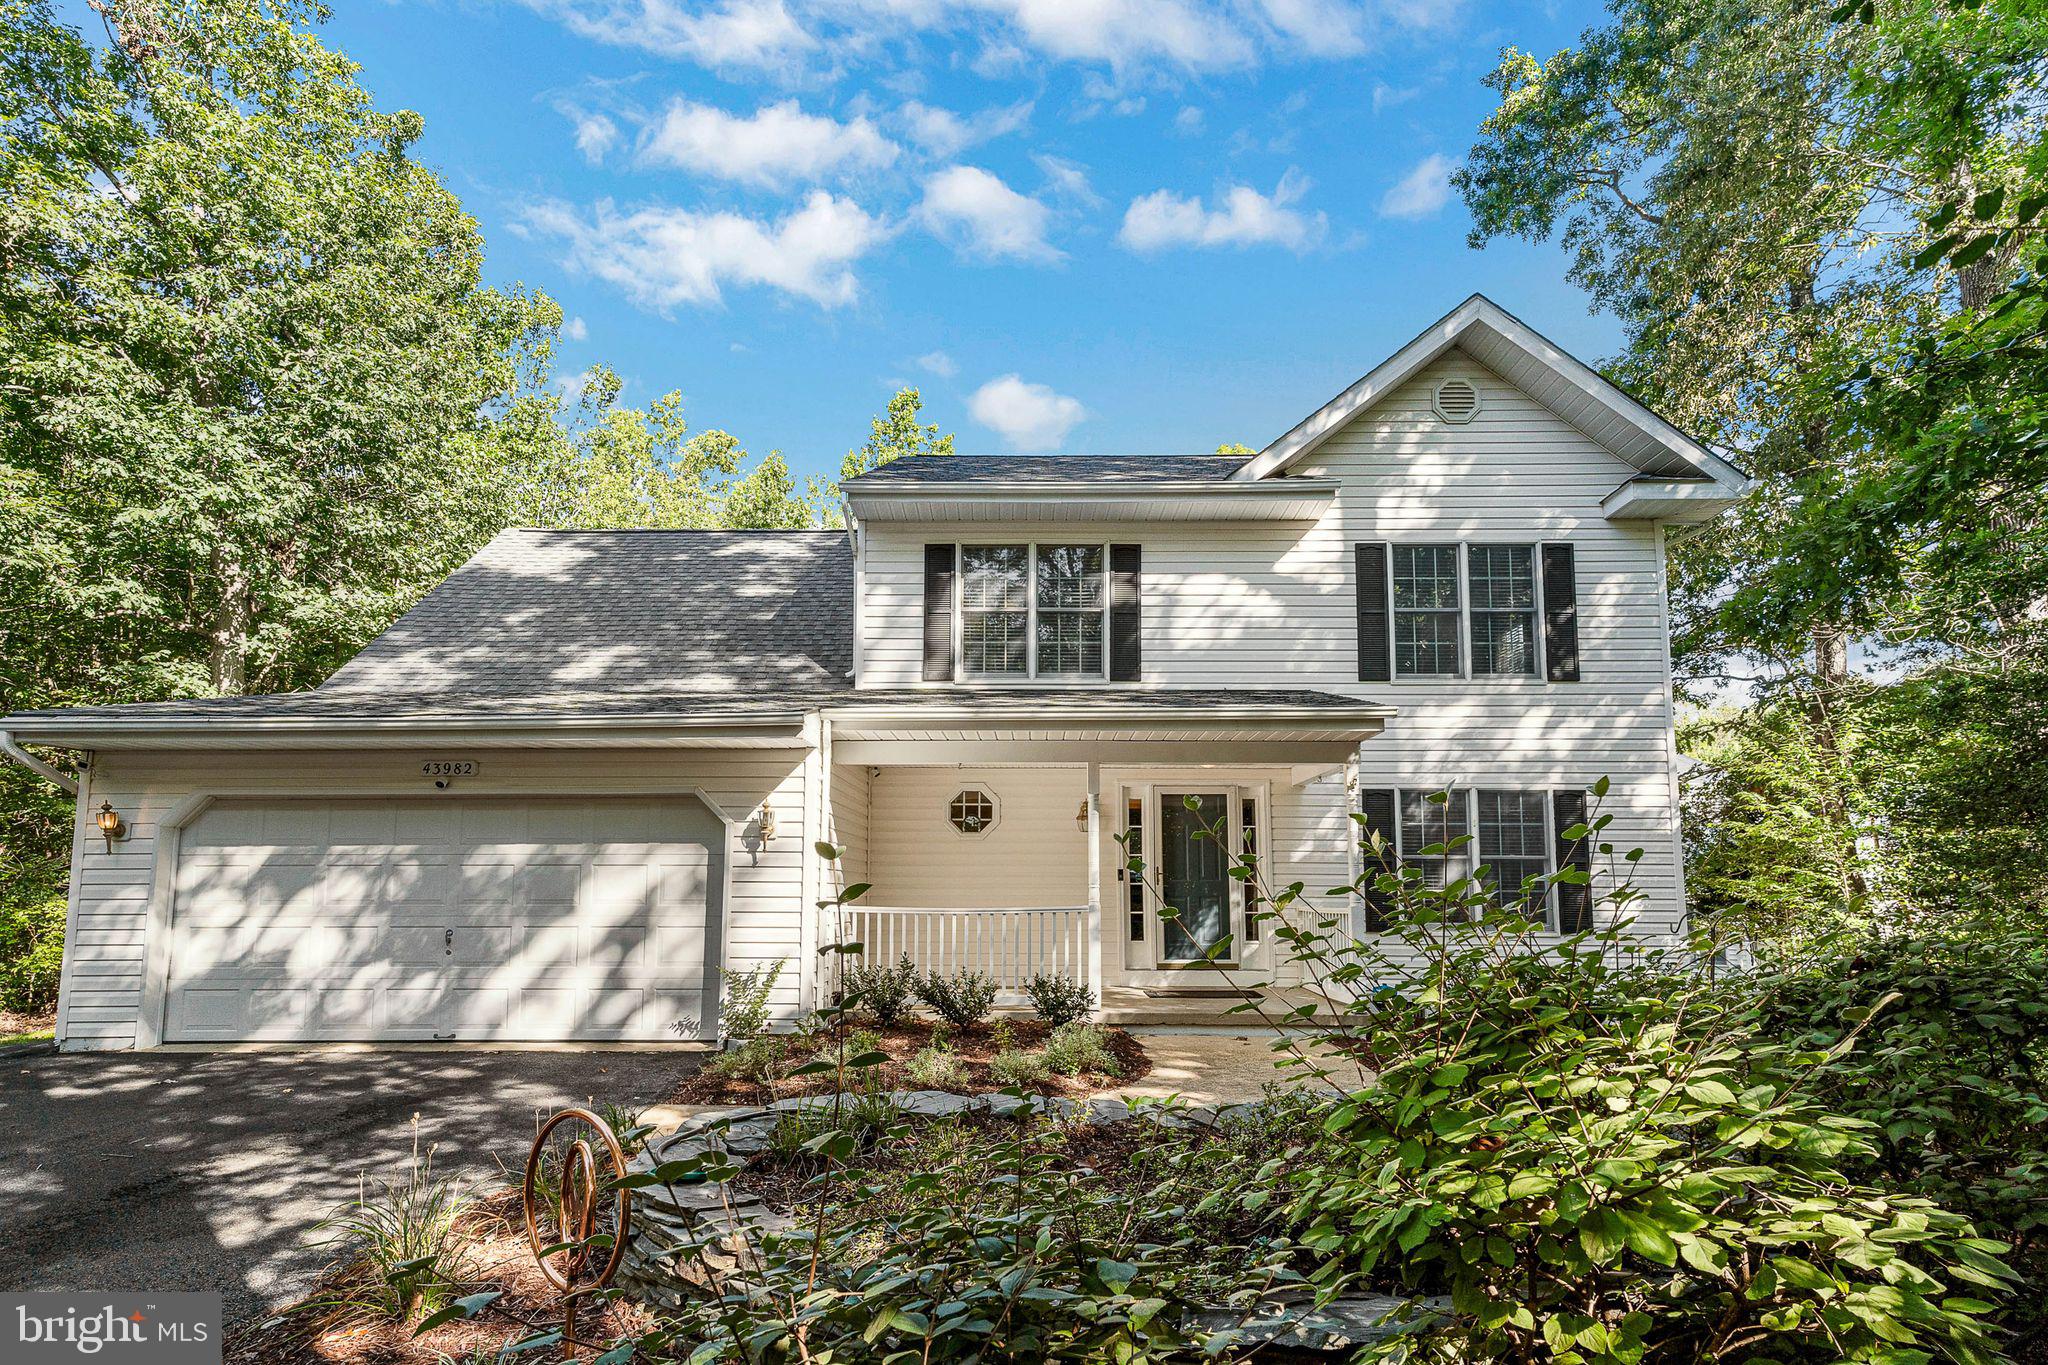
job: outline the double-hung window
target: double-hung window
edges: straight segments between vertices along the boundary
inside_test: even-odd
[[[1009,545],[961,546],[960,635],[963,674],[970,678],[1103,679],[1108,605],[1105,546],[1099,544]]]
[[[1540,790],[1492,789],[1453,789],[1447,792],[1405,787],[1393,793],[1396,823],[1394,852],[1401,866],[1416,870],[1424,887],[1438,890],[1461,878],[1475,875],[1495,903],[1508,907],[1521,901],[1528,878],[1549,876],[1555,869],[1551,793]],[[1553,925],[1552,897],[1547,887],[1536,889],[1531,917]]]
[[[1393,545],[1389,548],[1393,677],[1539,676],[1540,602],[1535,545],[1462,544]]]
[[[1470,628],[1472,665],[1474,674],[1529,676],[1536,674],[1537,600],[1533,545],[1475,545],[1468,546],[1468,573],[1471,602]]]
[[[1459,546],[1453,545],[1394,545],[1392,555],[1393,637],[1395,673],[1401,676],[1455,676],[1460,674],[1459,641],[1461,617],[1459,582]]]

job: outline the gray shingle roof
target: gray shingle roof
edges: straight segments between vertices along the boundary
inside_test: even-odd
[[[918,457],[895,460],[846,483],[853,488],[890,484],[950,482],[1131,483],[1227,480],[1249,457],[1205,455],[996,455],[990,456]]]
[[[851,687],[854,591],[851,552],[844,532],[592,531],[511,530],[501,534],[320,687],[320,693],[527,698],[661,694],[680,696],[831,693]]]

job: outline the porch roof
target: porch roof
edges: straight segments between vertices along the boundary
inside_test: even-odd
[[[1050,688],[1026,689],[920,689],[864,691],[823,704],[821,714],[832,726],[834,760],[875,764],[1013,762],[1093,764],[1256,765],[1287,766],[1302,780],[1344,764],[1360,743],[1378,734],[1395,709],[1377,702],[1310,690]]]

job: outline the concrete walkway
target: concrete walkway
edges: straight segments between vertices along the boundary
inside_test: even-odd
[[[1266,1031],[1235,1034],[1216,1031],[1157,1031],[1135,1028],[1129,1030],[1153,1059],[1152,1071],[1140,1080],[1102,1093],[1113,1098],[1161,1097],[1176,1094],[1194,1104],[1223,1104],[1259,1099],[1267,1086],[1299,1083],[1301,1068],[1279,1068],[1287,1054],[1274,1051],[1275,1033]],[[1330,1066],[1338,1085],[1357,1084],[1356,1064],[1343,1063]]]

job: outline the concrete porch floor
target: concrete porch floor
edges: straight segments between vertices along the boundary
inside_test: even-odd
[[[1300,988],[1267,988],[1261,992],[1265,1018],[1255,1011],[1229,1012],[1244,999],[1236,995],[1152,995],[1133,987],[1105,986],[1101,992],[1103,1024],[1126,1028],[1195,1028],[1244,1033],[1268,1030],[1277,1025],[1285,1012],[1313,1003],[1325,1019],[1336,1012],[1321,994]]]

